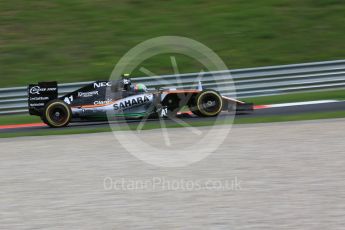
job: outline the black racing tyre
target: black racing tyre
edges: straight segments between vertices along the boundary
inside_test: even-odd
[[[60,100],[53,100],[46,105],[44,111],[42,118],[43,122],[44,122],[48,125],[53,128],[58,128],[67,126],[70,122],[72,118],[72,112],[70,107],[64,101]]]
[[[195,115],[201,117],[203,116],[198,110],[195,106],[189,106],[190,111]]]
[[[167,117],[175,117],[179,111],[180,111],[183,106],[179,103],[181,103],[181,99],[178,94],[172,94],[170,95],[169,95],[164,99],[163,106],[166,106],[167,108]]]
[[[223,106],[223,100],[220,94],[217,92],[213,90],[207,90],[200,92],[195,98],[192,112],[196,115],[202,117],[213,117],[219,115],[219,114],[222,110]]]

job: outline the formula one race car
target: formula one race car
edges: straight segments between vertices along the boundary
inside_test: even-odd
[[[181,90],[171,89],[164,89],[148,90],[144,84],[132,84],[131,79],[127,78],[114,81],[97,81],[87,85],[73,92],[60,97],[58,95],[58,87],[57,82],[43,82],[28,86],[28,95],[29,113],[32,115],[40,116],[43,122],[50,126],[55,128],[67,126],[70,122],[102,120],[109,120],[109,118],[120,118],[131,119],[168,117],[175,116],[183,108],[188,108],[195,115],[199,117],[213,117],[218,115],[222,111],[253,111],[253,104],[246,103],[220,95],[216,90],[203,90],[200,82],[198,89]]]

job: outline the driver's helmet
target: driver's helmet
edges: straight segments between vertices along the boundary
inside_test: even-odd
[[[123,90],[128,91],[130,90],[131,84],[132,84],[130,79],[124,78],[124,80],[123,78],[121,82],[123,89]]]
[[[133,92],[137,92],[135,93],[142,92],[147,92],[147,88],[144,84],[138,83],[139,84],[135,84],[131,86]]]

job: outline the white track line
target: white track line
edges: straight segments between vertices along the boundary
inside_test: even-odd
[[[269,105],[265,105],[268,106],[269,108],[284,107],[294,106],[309,105],[322,104],[327,103],[342,102],[338,100],[319,100],[317,101],[311,101],[301,102],[285,103],[275,104]]]

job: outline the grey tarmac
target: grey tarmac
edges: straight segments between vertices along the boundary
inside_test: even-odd
[[[37,137],[28,137],[0,139],[0,229],[256,229],[333,229],[345,229],[345,169],[345,119],[325,120],[247,125],[234,125],[230,134],[214,153],[203,160],[186,167],[174,168],[162,168],[150,165],[137,159],[126,151],[111,133]],[[181,187],[133,187],[129,181],[154,181],[160,179],[168,183],[178,181],[182,184],[187,181],[189,185],[188,190]],[[236,181],[236,186],[223,189],[210,188],[204,189],[190,185],[202,181],[219,181],[223,183]],[[179,145],[184,146],[193,144],[193,138],[185,138],[186,129],[182,128],[168,129],[169,135],[175,136]],[[148,141],[157,142],[161,136],[161,130],[142,131]],[[115,187],[104,184],[108,177],[117,182]],[[218,126],[217,129],[226,131],[229,126]],[[203,127],[199,130],[206,130],[210,127]]]

